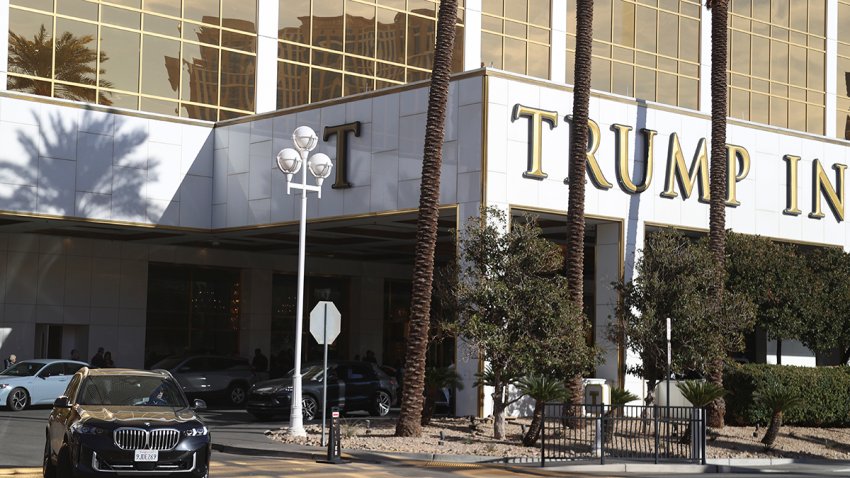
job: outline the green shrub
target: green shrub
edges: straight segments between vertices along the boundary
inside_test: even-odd
[[[724,375],[724,386],[727,390],[726,401],[726,420],[728,424],[741,425],[768,424],[772,414],[771,410],[753,397],[755,392],[763,393],[771,385],[780,386],[802,398],[802,404],[786,413],[783,420],[787,424],[807,426],[832,426],[845,427],[850,426],[850,367],[803,367],[763,364],[732,365]]]

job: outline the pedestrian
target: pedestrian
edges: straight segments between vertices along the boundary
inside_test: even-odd
[[[104,347],[99,347],[95,355],[91,358],[90,364],[92,368],[102,368],[105,366],[104,357]]]
[[[80,355],[77,349],[72,349],[70,353],[70,359],[76,361],[80,361]]]
[[[7,358],[9,359],[4,360],[4,370],[9,368],[17,363],[17,359],[15,354],[9,354],[11,355]]]
[[[268,370],[268,366],[269,362],[267,357],[262,353],[260,348],[255,349],[255,354],[252,361],[252,366],[255,372],[265,372]]]
[[[114,360],[113,362],[111,351],[106,351],[104,355],[103,356],[103,367],[106,368],[114,368]]]

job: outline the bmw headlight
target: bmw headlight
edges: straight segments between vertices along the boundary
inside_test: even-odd
[[[70,428],[72,432],[77,434],[94,435],[101,435],[107,433],[107,430],[96,426],[91,425],[87,425],[80,422],[75,422]]]
[[[293,386],[280,386],[275,389],[275,393],[288,392],[292,392],[293,390]]]
[[[184,435],[190,437],[205,436],[209,434],[209,429],[205,426],[189,429],[184,431]]]

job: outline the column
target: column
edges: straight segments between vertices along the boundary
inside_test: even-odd
[[[595,341],[602,351],[604,359],[604,363],[596,368],[596,378],[605,378],[613,388],[618,385],[619,354],[618,344],[608,339],[609,324],[616,319],[616,308],[618,300],[618,292],[610,285],[620,279],[622,250],[620,243],[620,223],[611,223],[597,224],[596,229],[594,286],[595,290]]]
[[[482,0],[466,0],[465,5],[464,32],[463,44],[464,58],[464,71],[473,70],[477,69],[481,67],[481,20]]]
[[[838,132],[836,131],[837,125],[837,96],[838,92],[837,77],[837,39],[838,17],[838,7],[837,0],[831,0],[827,2],[826,21],[826,61],[825,65],[826,93],[825,98],[826,102],[825,109],[825,137],[836,137]]]
[[[247,357],[253,357],[255,348],[260,348],[267,357],[271,357],[271,324],[272,302],[272,290],[273,274],[271,269],[259,269],[251,268],[242,271],[242,286],[241,293],[242,297],[240,323],[240,355]]]
[[[258,0],[258,33],[257,48],[255,113],[261,113],[275,110],[277,103],[277,47],[279,0]]]
[[[8,57],[9,44],[8,40],[9,22],[9,18],[10,14],[9,9],[9,0],[0,0],[0,32],[3,32],[0,35],[0,90],[6,91],[7,87]]]
[[[573,79],[566,79],[566,45],[567,17],[567,0],[552,0],[551,7],[551,30],[550,67],[550,80],[560,83],[572,83]]]
[[[700,69],[699,98],[699,110],[704,113],[711,114],[711,31],[712,11],[703,6],[701,9],[702,15],[700,25]]]

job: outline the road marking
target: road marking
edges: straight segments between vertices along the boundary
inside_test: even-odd
[[[840,473],[845,473],[850,472],[850,468],[846,468],[844,469],[840,469],[832,470],[833,472]]]

